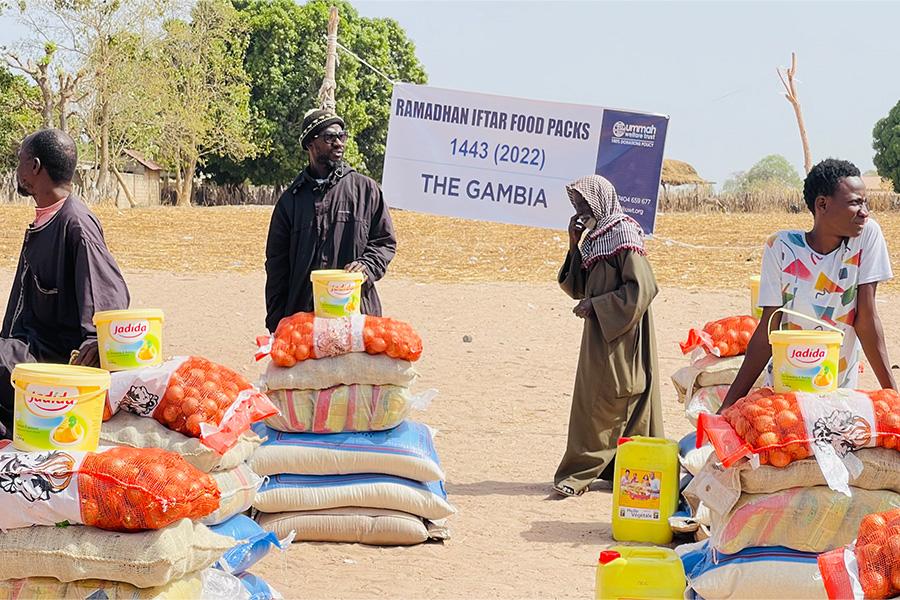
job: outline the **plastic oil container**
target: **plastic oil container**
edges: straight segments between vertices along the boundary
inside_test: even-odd
[[[679,490],[679,468],[677,443],[667,439],[636,436],[629,438],[620,438],[615,461],[615,478],[613,484],[613,502],[612,531],[614,540],[659,544],[669,544],[673,536],[668,520],[677,509]]]
[[[667,599],[679,600],[683,598],[686,586],[685,574],[682,562],[675,552],[669,548],[617,546],[601,552],[596,574],[596,600],[622,600]]]

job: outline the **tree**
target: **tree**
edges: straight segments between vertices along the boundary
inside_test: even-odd
[[[746,171],[734,172],[723,184],[723,193],[737,193],[741,191],[745,184],[746,176]]]
[[[746,174],[747,185],[752,188],[767,185],[779,185],[783,187],[794,188],[802,188],[802,180],[796,169],[787,159],[780,155],[773,154],[763,158],[754,165]]]
[[[291,181],[306,163],[306,154],[299,144],[303,116],[307,110],[318,107],[318,94],[324,75],[326,51],[325,37],[330,5],[336,5],[340,13],[339,44],[364,59],[391,79],[424,84],[427,76],[415,54],[415,47],[395,20],[362,18],[347,1],[313,0],[301,6],[291,0],[232,0],[250,29],[251,34],[244,65],[251,80],[254,135],[260,150],[254,158],[238,162],[217,157],[206,168],[218,181],[283,185]],[[381,177],[386,140],[392,89],[388,81],[344,52],[336,70],[337,89],[336,96],[337,112],[344,117],[352,136],[346,151],[347,160],[357,169],[377,179]]]
[[[162,86],[157,92],[163,99],[160,113],[162,134],[157,155],[176,175],[176,203],[183,206],[190,203],[195,172],[208,156],[214,154],[239,160],[254,154],[255,147],[250,138],[250,87],[243,67],[247,41],[247,31],[234,7],[226,0],[199,0],[191,12],[191,23],[173,19],[165,24],[166,35],[160,46],[158,64],[165,74]]]
[[[6,60],[9,67],[26,74],[34,81],[40,92],[39,96],[31,95],[24,87],[18,90],[25,93],[20,99],[41,113],[41,128],[57,126],[64,131],[68,131],[68,120],[71,115],[70,104],[74,102],[79,83],[85,73],[81,72],[73,76],[60,67],[55,72],[51,69],[58,49],[54,42],[45,42],[43,56],[37,60],[24,60],[15,52],[6,52]]]
[[[746,193],[770,190],[779,188],[784,189],[797,189],[802,187],[802,180],[794,167],[782,155],[769,155],[757,162],[749,171],[736,173],[724,184],[723,189],[726,193]]]
[[[115,83],[117,70],[122,65],[120,53],[123,37],[136,36],[144,41],[150,40],[157,34],[169,0],[19,0],[20,20],[45,44],[53,44],[54,52],[62,53],[60,73],[77,73],[71,79],[80,79],[88,93],[76,100],[84,126],[82,132],[90,137],[96,156],[96,180],[92,186],[102,201],[112,198],[109,178],[116,155],[112,149],[111,136],[117,107],[113,104],[117,91]],[[62,110],[60,114],[61,124],[68,126],[69,110]],[[142,85],[139,79],[128,84],[133,87]],[[62,104],[63,108],[74,95],[73,91]],[[61,85],[67,81],[61,74]]]
[[[39,127],[41,122],[41,115],[32,108],[32,102],[40,100],[40,91],[34,86],[30,85],[25,77],[14,75],[6,69],[0,68],[0,168],[6,170],[16,167],[16,150],[22,138],[28,133]]]
[[[778,68],[777,72],[785,89],[785,97],[794,110],[799,130],[804,157],[804,165],[805,173],[808,173],[812,167],[812,157],[809,145],[806,129],[796,88],[795,80],[797,65],[796,53],[792,52],[791,63],[791,67],[784,69]]]
[[[873,161],[881,177],[888,179],[892,182],[894,191],[900,193],[900,101],[891,110],[887,116],[877,122],[873,130],[873,146],[875,153]]]

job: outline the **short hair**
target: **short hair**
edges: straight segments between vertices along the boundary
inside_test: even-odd
[[[836,159],[826,159],[815,165],[806,176],[804,183],[804,199],[809,210],[815,215],[815,201],[818,196],[833,196],[841,178],[860,176],[860,171],[852,162]]]
[[[49,176],[54,183],[70,183],[74,179],[77,163],[77,148],[73,139],[65,132],[59,129],[49,128],[37,131],[26,138],[23,144],[24,148],[31,157],[39,159],[42,167],[46,169]]]

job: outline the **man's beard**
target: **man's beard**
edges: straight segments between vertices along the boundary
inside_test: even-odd
[[[22,183],[17,180],[17,192],[19,195],[24,197],[28,197],[32,195],[30,191],[29,191],[24,187]]]

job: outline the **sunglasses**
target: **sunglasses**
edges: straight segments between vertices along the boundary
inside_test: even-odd
[[[314,136],[320,138],[328,144],[334,145],[333,144],[340,139],[341,143],[346,143],[349,138],[349,134],[345,131],[338,133],[328,132]]]

